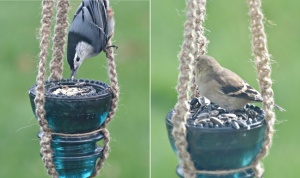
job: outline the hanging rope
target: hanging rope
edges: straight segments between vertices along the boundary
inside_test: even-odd
[[[173,128],[172,134],[175,139],[175,144],[177,149],[177,153],[180,160],[180,164],[185,178],[194,178],[198,174],[206,174],[221,175],[244,171],[251,168],[254,169],[255,177],[261,177],[264,171],[259,161],[266,156],[270,149],[274,132],[273,126],[275,121],[275,116],[273,110],[274,102],[273,98],[272,83],[270,76],[271,71],[270,64],[270,56],[267,49],[266,40],[263,23],[263,15],[261,11],[261,4],[260,0],[247,0],[249,6],[250,12],[252,39],[252,48],[255,59],[261,93],[264,99],[263,104],[263,109],[266,114],[267,130],[266,128],[265,139],[261,150],[253,164],[249,166],[237,169],[227,170],[215,170],[217,171],[196,170],[194,164],[191,160],[191,157],[187,150],[188,144],[186,140],[186,126],[185,126],[187,115],[189,111],[188,98],[189,91],[193,92],[192,97],[200,96],[195,83],[194,61],[197,57],[206,53],[206,46],[208,42],[205,37],[203,24],[205,19],[206,11],[206,0],[186,0],[187,11],[186,13],[187,19],[184,26],[184,39],[181,51],[178,56],[180,62],[179,71],[178,84],[176,88],[178,95],[178,101],[174,109],[174,114],[172,118]],[[189,83],[191,84],[190,91],[189,89]]]
[[[66,36],[68,24],[68,16],[69,4],[69,0],[58,0],[57,4],[57,8],[56,21],[54,34],[53,43],[53,51],[52,60],[50,64],[50,70],[51,74],[50,75],[49,80],[58,80],[62,79],[63,65],[64,47],[66,40]]]
[[[102,155],[101,159],[97,162],[94,173],[93,173],[92,177],[95,177],[101,169],[103,167],[104,163],[107,158],[109,154],[110,146],[109,148],[110,139],[110,135],[108,129],[107,131],[107,126],[114,116],[116,112],[119,99],[119,89],[117,75],[116,69],[116,65],[114,59],[114,48],[110,46],[112,46],[111,37],[107,44],[106,56],[108,63],[108,73],[110,81],[110,83],[113,94],[112,106],[107,119],[106,120],[102,128],[103,128],[102,132],[104,135],[104,143]]]
[[[172,133],[175,139],[175,144],[177,149],[177,153],[181,161],[180,164],[183,170],[184,176],[188,178],[196,176],[195,172],[196,170],[194,164],[191,160],[191,156],[187,151],[186,130],[186,126],[185,126],[187,115],[189,111],[188,96],[189,92],[189,88],[188,84],[190,83],[193,68],[192,65],[196,56],[196,55],[205,54],[206,52],[206,46],[207,42],[204,33],[203,22],[204,22],[206,10],[205,9],[206,0],[186,0],[187,10],[186,15],[187,19],[184,25],[184,39],[181,51],[178,56],[180,63],[179,69],[180,69],[178,80],[177,90],[178,94],[178,101],[174,108],[175,112],[172,118],[172,122],[174,127]],[[190,89],[196,90],[196,86],[194,83]],[[194,95],[198,95],[196,92]]]
[[[264,29],[263,19],[264,17],[261,8],[261,0],[248,0],[250,20],[251,25],[252,39],[252,48],[256,66],[259,82],[260,91],[263,98],[263,109],[266,114],[265,118],[267,125],[266,129],[264,142],[261,150],[254,162],[255,169],[254,170],[257,177],[261,177],[264,171],[260,163],[260,162],[268,153],[270,149],[272,144],[272,140],[274,132],[275,115],[273,110],[274,104],[272,85],[271,75],[270,58],[267,47],[267,42],[266,35]]]
[[[74,137],[79,136],[87,136],[101,131],[104,135],[104,143],[102,157],[97,163],[92,177],[97,175],[108,156],[109,152],[109,148],[110,136],[107,127],[108,124],[112,119],[116,112],[119,96],[119,90],[116,69],[116,65],[114,59],[114,48],[110,47],[106,49],[106,57],[108,61],[108,72],[113,94],[112,106],[108,117],[103,125],[100,129],[88,133],[76,134],[53,133],[49,128],[47,120],[45,119],[46,113],[44,106],[45,104],[45,89],[44,84],[46,73],[46,65],[50,43],[49,39],[51,35],[51,29],[53,12],[54,0],[42,0],[42,12],[41,27],[39,32],[40,44],[40,48],[41,50],[39,56],[40,59],[38,69],[38,74],[36,80],[36,96],[34,101],[36,106],[36,114],[42,133],[40,142],[42,159],[49,175],[55,178],[58,177],[52,157],[53,157],[51,146],[52,135],[57,135]],[[66,39],[66,30],[68,26],[68,21],[69,0],[58,0],[57,2],[56,21],[53,42],[53,55],[50,64],[50,73],[49,80],[58,80],[62,79],[64,47]],[[106,45],[108,46],[112,46],[111,38]]]
[[[194,9],[187,14],[188,18],[194,19],[192,22],[192,29],[195,29],[193,33],[195,33],[194,35],[193,41],[195,48],[195,50],[193,56],[196,57],[207,53],[206,49],[207,45],[209,42],[204,35],[205,29],[203,26],[205,20],[206,10],[206,0],[198,1],[192,1],[189,8],[190,9]],[[197,86],[195,82],[195,70],[194,65],[195,67],[195,62],[193,62],[192,67],[192,80],[191,85],[192,97],[199,97],[200,95],[199,90],[198,92]]]
[[[52,0],[42,0],[42,12],[41,27],[39,32],[40,44],[40,48],[41,50],[39,56],[40,60],[38,68],[38,74],[36,80],[36,96],[34,101],[36,106],[36,111],[35,111],[42,133],[40,142],[41,150],[40,150],[44,164],[47,169],[49,175],[53,177],[57,177],[58,175],[55,169],[55,165],[53,163],[51,147],[51,142],[50,144],[52,138],[51,134],[51,130],[49,129],[47,120],[45,118],[46,113],[44,108],[45,102],[45,90],[44,83],[46,72],[46,62],[48,55],[48,50],[50,43],[49,38],[51,35],[51,29],[53,11],[54,1]]]

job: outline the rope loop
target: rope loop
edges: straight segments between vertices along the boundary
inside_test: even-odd
[[[268,153],[272,143],[272,139],[274,132],[275,115],[273,109],[274,103],[271,76],[270,57],[267,48],[267,44],[266,35],[264,31],[263,16],[261,9],[261,0],[247,0],[249,8],[250,24],[252,36],[252,52],[255,60],[261,94],[264,99],[263,104],[263,109],[266,114],[266,120],[267,126],[265,134],[265,139],[261,150],[252,165],[239,169],[225,170],[209,171],[201,170],[196,170],[194,164],[191,160],[191,156],[187,150],[188,144],[186,140],[186,128],[185,124],[189,110],[188,99],[189,92],[192,91],[192,97],[198,97],[200,94],[195,83],[195,71],[194,66],[195,60],[198,56],[206,54],[206,48],[208,41],[204,35],[205,28],[203,27],[206,13],[206,0],[186,0],[186,16],[187,18],[184,25],[184,39],[180,53],[177,55],[180,62],[179,69],[178,83],[176,88],[178,95],[172,119],[173,127],[172,134],[175,139],[175,145],[177,149],[177,153],[180,160],[180,164],[185,178],[195,178],[199,174],[207,174],[222,175],[246,170],[250,168],[254,170],[256,177],[262,177],[263,169],[260,162]]]
[[[105,49],[106,54],[106,58],[108,62],[108,73],[113,94],[112,105],[111,109],[108,115],[108,117],[104,123],[102,132],[104,135],[104,145],[103,149],[102,156],[98,162],[97,162],[94,173],[91,177],[95,177],[99,172],[103,166],[105,161],[108,157],[110,149],[109,145],[110,141],[110,134],[107,128],[108,125],[114,116],[116,112],[119,99],[119,88],[115,62],[114,57],[114,48],[110,47],[111,46],[112,46],[111,37],[107,44],[106,51]]]
[[[75,134],[53,133],[49,127],[46,119],[45,102],[45,88],[44,83],[46,76],[46,65],[50,43],[52,19],[54,8],[54,0],[42,0],[42,11],[41,26],[39,31],[40,49],[38,70],[38,74],[36,78],[36,96],[34,101],[36,108],[35,112],[40,126],[40,129],[42,133],[40,142],[42,159],[49,175],[55,178],[59,176],[58,175],[53,162],[53,154],[51,148],[52,135],[69,136],[86,136],[101,131],[104,135],[104,146],[102,156],[97,163],[92,177],[97,175],[108,156],[109,152],[110,135],[107,126],[112,119],[116,112],[119,98],[119,89],[116,69],[116,65],[114,59],[114,52],[113,48],[108,48],[105,50],[108,63],[108,73],[113,93],[112,107],[108,116],[102,128],[89,133]],[[66,36],[68,24],[68,20],[69,0],[57,0],[56,9],[56,21],[54,29],[53,46],[52,48],[53,52],[52,59],[50,63],[50,73],[49,80],[62,80],[63,65],[64,47],[66,40]],[[106,46],[112,46],[111,37]]]

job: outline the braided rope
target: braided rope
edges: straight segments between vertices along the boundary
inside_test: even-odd
[[[249,169],[253,169],[254,167],[255,166],[252,165],[248,166],[236,169],[224,170],[215,170],[211,171],[205,170],[197,170],[196,173],[201,174],[217,175],[226,175],[235,173],[245,171]]]
[[[114,60],[114,53],[113,48],[109,47],[113,44],[110,39],[107,44],[106,57],[108,61],[109,69],[108,73],[114,98],[113,97],[111,110],[103,126],[99,129],[88,133],[78,134],[74,134],[54,133],[49,129],[47,120],[45,118],[46,112],[44,108],[45,102],[45,90],[44,83],[46,72],[46,63],[48,55],[48,49],[50,45],[49,38],[51,35],[51,30],[54,2],[54,0],[42,0],[42,16],[40,32],[40,60],[38,68],[38,73],[36,81],[37,81],[35,102],[36,108],[36,113],[42,134],[40,143],[41,149],[42,159],[46,168],[47,168],[48,174],[55,178],[58,177],[55,167],[53,163],[51,145],[52,135],[71,136],[84,136],[99,132],[100,130],[104,135],[104,145],[101,159],[98,161],[93,174],[92,177],[96,176],[103,165],[108,156],[110,137],[107,127],[108,124],[112,119],[116,112],[119,96],[119,90],[116,70],[116,66]],[[64,47],[67,27],[68,26],[67,17],[69,6],[69,0],[58,0],[55,29],[55,35],[53,39],[53,54],[50,66],[51,73],[49,79],[50,80],[59,80],[62,78],[63,64]]]
[[[104,143],[102,155],[99,161],[97,162],[94,173],[91,177],[95,177],[101,169],[103,166],[105,161],[108,157],[110,148],[109,146],[110,140],[110,135],[108,129],[107,131],[107,126],[114,116],[116,112],[119,99],[119,88],[117,74],[116,69],[116,65],[114,59],[114,48],[110,46],[112,46],[111,37],[107,44],[106,51],[106,57],[108,62],[108,66],[109,68],[108,73],[110,81],[111,88],[113,93],[113,96],[111,110],[109,113],[108,117],[104,123],[102,132],[104,135]]]
[[[58,0],[57,5],[56,21],[54,34],[53,43],[53,52],[52,59],[50,65],[50,70],[51,74],[50,75],[49,80],[58,80],[62,79],[63,65],[64,47],[66,40],[66,36],[68,24],[68,16],[69,4],[69,0]]]
[[[70,134],[63,133],[51,132],[52,135],[54,135],[68,137],[87,137],[89,136],[103,131],[103,128],[102,127],[98,129],[93,131],[84,133]]]
[[[259,81],[260,91],[263,98],[263,110],[265,111],[266,115],[265,119],[267,124],[265,135],[265,139],[262,148],[260,152],[257,156],[254,162],[255,167],[254,171],[257,177],[261,177],[264,171],[260,163],[260,160],[267,156],[272,144],[272,140],[274,132],[275,115],[273,110],[274,104],[272,85],[271,75],[270,58],[267,47],[267,42],[266,35],[264,29],[263,19],[264,17],[261,8],[261,0],[248,0],[250,20],[251,25],[252,39],[252,47],[253,53],[255,60],[258,77]]]
[[[256,177],[262,177],[263,171],[264,171],[260,164],[260,160],[265,157],[268,153],[272,143],[272,139],[274,132],[273,126],[275,121],[275,116],[273,110],[274,102],[273,97],[272,82],[270,78],[271,71],[270,64],[270,56],[267,49],[266,38],[263,23],[263,15],[261,11],[261,0],[248,0],[250,12],[252,39],[252,48],[254,56],[256,60],[256,65],[261,92],[264,99],[263,108],[266,113],[267,130],[265,134],[266,136],[261,150],[253,164],[249,166],[237,169],[209,171],[203,170],[196,170],[192,161],[190,155],[187,151],[186,132],[186,128],[185,126],[187,114],[189,110],[187,101],[189,89],[188,83],[192,82],[190,90],[193,92],[193,96],[199,96],[195,82],[194,62],[197,57],[206,53],[206,46],[208,42],[204,35],[204,29],[203,25],[206,11],[205,8],[206,0],[187,0],[187,19],[185,23],[184,40],[181,52],[179,53],[178,57],[180,61],[178,83],[177,87],[178,97],[178,101],[175,107],[175,112],[172,118],[172,122],[174,127],[172,133],[175,139],[175,143],[178,153],[177,153],[181,161],[179,165],[183,168],[184,177],[194,177],[198,174],[206,174],[221,175],[244,171],[253,167]],[[192,71],[192,78],[190,75],[190,71]]]
[[[51,29],[54,1],[52,0],[42,0],[42,12],[41,27],[39,32],[40,44],[40,48],[41,50],[39,56],[40,59],[38,69],[38,74],[36,80],[37,85],[36,88],[36,96],[34,101],[36,106],[36,110],[35,111],[42,134],[40,142],[42,159],[49,175],[53,177],[57,177],[58,175],[55,169],[55,165],[53,163],[51,147],[50,143],[52,138],[51,131],[48,126],[48,123],[45,118],[46,113],[44,108],[45,102],[45,92],[44,81],[46,73],[46,62],[48,55],[48,49],[50,44],[49,39],[51,32],[50,27]]]
[[[206,52],[206,44],[207,42],[205,36],[203,35],[204,31],[203,24],[205,17],[205,8],[206,0],[186,0],[187,10],[186,15],[187,19],[184,25],[184,39],[181,51],[178,56],[180,63],[179,67],[180,71],[178,79],[178,83],[176,89],[178,93],[178,101],[174,108],[175,112],[172,118],[173,127],[172,134],[175,139],[175,144],[177,149],[177,153],[180,160],[181,160],[180,164],[183,170],[184,176],[188,178],[192,178],[196,176],[195,172],[196,170],[194,164],[191,160],[191,157],[187,150],[188,144],[186,140],[186,126],[185,126],[187,115],[189,111],[188,99],[189,87],[188,85],[192,79],[191,78],[191,74],[193,74],[193,65],[196,55],[202,54]],[[194,83],[190,89],[196,90],[196,86]],[[196,92],[194,95],[198,95]]]
[[[206,0],[201,0],[203,1],[193,1],[191,2],[189,7],[187,8],[192,9],[191,14],[187,14],[189,19],[190,18],[194,19],[192,22],[192,28],[195,29],[194,34],[195,35],[194,40],[195,50],[193,55],[197,58],[198,56],[203,55],[207,53],[207,48],[206,50],[207,45],[209,42],[204,35],[205,29],[203,26],[205,20],[206,10]],[[195,67],[195,62],[193,62],[192,69],[192,80],[191,85],[192,97],[199,97],[200,95],[199,90],[198,92],[197,86],[195,82],[195,72],[194,65]]]
[[[114,60],[114,53],[113,48],[107,48],[106,53],[106,57],[108,61],[109,68],[109,76],[114,97],[112,101],[112,107],[108,117],[103,126],[99,129],[88,133],[76,134],[52,133],[48,127],[48,123],[45,117],[46,113],[44,108],[45,102],[45,94],[44,81],[46,73],[46,62],[48,55],[48,49],[50,44],[49,39],[51,32],[51,20],[53,14],[54,0],[44,0],[42,6],[43,7],[40,34],[41,39],[40,46],[41,50],[40,55],[39,72],[37,78],[36,96],[35,100],[36,108],[36,114],[38,118],[38,121],[42,131],[41,143],[41,150],[42,158],[49,174],[53,177],[58,177],[52,157],[51,143],[52,135],[71,136],[84,136],[101,131],[104,135],[104,143],[102,157],[97,163],[95,170],[92,176],[96,176],[103,165],[108,156],[110,137],[107,127],[108,124],[112,119],[116,111],[119,98],[119,90],[116,70],[116,66]],[[69,2],[68,0],[60,0],[57,4],[57,9],[55,29],[55,34],[53,40],[53,54],[50,69],[51,72],[49,80],[60,80],[62,77],[64,48],[66,33],[68,16]],[[107,46],[113,45],[109,39]]]

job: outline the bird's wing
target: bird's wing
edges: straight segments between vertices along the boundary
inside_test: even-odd
[[[102,0],[86,0],[82,1],[85,3],[84,5],[88,12],[94,26],[98,31],[97,35],[97,39],[98,39],[100,43],[94,45],[98,45],[97,47],[97,49],[99,53],[102,49],[102,48],[106,46],[107,40],[107,3],[103,3],[105,2]]]
[[[76,11],[74,17],[73,18],[73,22],[74,20],[77,16],[82,10],[83,4],[83,2],[82,2]]]
[[[102,1],[104,0],[84,0],[83,2],[85,7],[86,7],[91,15],[93,23],[98,26],[104,28],[107,22],[107,12],[106,14],[107,9],[106,4]]]
[[[233,72],[227,69],[223,68],[218,75],[216,75],[215,79],[220,85],[219,91],[222,92],[222,93],[232,97],[236,97],[243,98],[247,100],[257,101],[261,102],[262,100],[262,98],[259,92],[257,91],[242,79],[236,74]]]
[[[94,25],[93,22],[92,16],[89,11],[87,7],[86,9],[86,3],[84,0],[81,5],[78,9],[72,23],[70,27],[69,34],[74,34],[74,37],[73,36],[71,40],[76,40],[73,38],[78,38],[78,40],[83,40],[88,43],[91,44],[95,33],[97,33],[97,30]],[[78,42],[76,41],[75,44],[76,46]]]
[[[73,38],[77,38],[85,41],[92,45],[94,48],[95,53],[100,53],[106,45],[107,41],[107,23],[106,4],[102,1],[104,0],[83,0],[81,5],[80,6],[77,10],[70,28],[70,34],[74,33],[75,34]]]

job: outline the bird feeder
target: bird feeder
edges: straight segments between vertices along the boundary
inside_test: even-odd
[[[95,177],[102,167],[108,155],[110,138],[109,133],[106,127],[115,114],[119,95],[117,76],[113,48],[109,48],[105,51],[108,62],[110,85],[97,80],[75,79],[62,79],[63,64],[62,63],[66,33],[66,29],[68,25],[67,17],[69,6],[69,0],[58,0],[56,10],[56,23],[54,28],[53,49],[53,54],[50,66],[50,75],[47,81],[45,78],[46,72],[46,60],[48,56],[49,40],[51,32],[51,18],[53,14],[54,4],[54,0],[44,0],[42,3],[42,14],[40,34],[40,58],[36,83],[29,89],[29,95],[31,106],[40,126],[40,130],[38,133],[41,149],[40,153],[45,166],[49,174],[53,177]],[[100,147],[96,144],[100,141],[104,141]],[[112,46],[111,41],[109,40],[106,46]]]
[[[264,171],[260,164],[260,160],[266,156],[271,146],[272,138],[274,131],[273,127],[275,119],[273,110],[274,102],[273,100],[272,83],[270,79],[270,60],[266,45],[266,37],[263,27],[263,15],[261,11],[261,4],[260,0],[247,0],[249,5],[252,37],[252,47],[257,69],[261,93],[264,99],[263,104],[263,109],[249,104],[242,108],[233,112],[229,112],[208,100],[199,93],[195,81],[195,74],[194,67],[195,61],[201,55],[206,54],[207,39],[204,35],[204,23],[206,12],[206,0],[187,0],[187,19],[184,26],[184,40],[180,54],[178,55],[180,63],[177,89],[178,95],[178,100],[176,106],[166,115],[166,127],[171,146],[178,157],[179,161],[176,171],[179,177],[191,178],[245,178],[262,177]],[[192,98],[188,97],[192,92]]]
[[[51,147],[53,153],[53,157],[59,177],[67,177],[71,176],[80,177],[86,177],[91,176],[94,170],[96,161],[101,156],[103,148],[101,147],[97,147],[96,143],[104,138],[103,134],[100,132],[92,133],[101,127],[107,118],[112,102],[112,92],[108,85],[99,81],[87,80],[67,80],[63,79],[58,81],[45,81],[46,96],[45,109],[49,128],[56,133],[65,133],[52,136]],[[30,102],[34,113],[35,113],[36,107],[34,101],[36,94],[36,84],[29,89]],[[39,131],[38,137],[42,138],[42,133]],[[79,134],[93,132],[88,135],[81,135]],[[75,134],[70,136],[63,134]],[[78,88],[79,88],[81,92],[77,92]],[[72,94],[72,90],[76,90]],[[75,85],[79,83],[81,85]]]
[[[247,169],[238,171],[221,176],[217,176],[208,174],[199,174],[198,177],[205,178],[212,178],[216,177],[227,178],[235,177],[244,178],[249,178],[254,176],[254,172],[250,166],[254,161],[262,146],[264,138],[266,126],[264,118],[264,112],[259,108],[252,105],[247,105],[244,109],[251,112],[258,113],[253,119],[245,115],[248,119],[242,119],[238,120],[238,116],[234,114],[223,112],[221,108],[209,111],[210,113],[221,110],[221,113],[215,114],[212,116],[203,108],[204,112],[198,114],[198,118],[193,119],[192,117],[187,119],[186,127],[188,147],[188,151],[191,155],[191,159],[194,163],[196,169],[199,170],[208,170],[206,171],[241,169],[239,168],[250,167]],[[171,120],[174,114],[174,109],[166,115],[166,126],[170,143],[175,153],[177,153],[177,149],[175,145],[175,140],[172,134],[173,127],[172,120]],[[183,170],[179,165],[176,170],[178,176],[183,178]],[[205,106],[203,107],[207,109],[211,105]],[[196,114],[191,110],[191,115]],[[220,119],[214,116],[219,116]],[[204,118],[206,114],[206,119]]]

